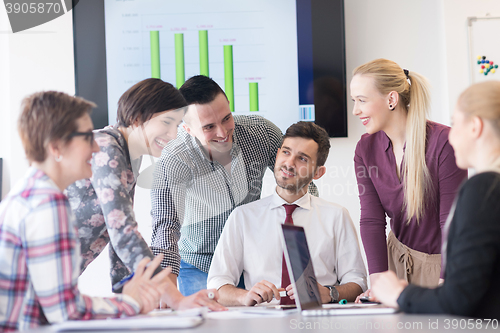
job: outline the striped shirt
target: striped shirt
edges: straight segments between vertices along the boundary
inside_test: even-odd
[[[207,157],[200,147],[199,141],[181,128],[176,139],[169,142],[164,149],[156,167],[151,198],[152,204],[153,230],[151,247],[154,254],[165,253],[163,267],[171,266],[174,274],[178,274],[181,259],[205,272],[209,270],[214,251],[225,223],[232,210],[241,205],[260,199],[263,178],[266,168],[274,168],[276,153],[282,142],[282,134],[279,128],[271,122],[260,116],[240,116],[234,116],[235,124],[231,154],[231,172],[227,171],[223,165]]]
[[[93,318],[118,317],[122,315],[136,315],[139,311],[139,306],[135,300],[125,294],[114,298],[87,297],[79,293],[77,282],[80,272],[80,258],[79,243],[73,217],[67,198],[45,173],[31,166],[25,178],[18,183],[0,205],[0,331],[22,330],[50,323],[55,323],[70,319],[84,320]]]

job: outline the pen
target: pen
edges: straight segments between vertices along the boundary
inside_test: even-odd
[[[131,274],[124,278],[120,281],[116,283],[112,286],[112,291],[116,293],[119,292],[128,281],[133,278],[134,274],[135,273],[131,273]]]
[[[112,286],[112,291],[115,293],[119,293],[121,292],[121,288],[131,279],[133,278],[134,274],[134,272],[131,273],[131,274],[124,278],[120,281],[116,283]],[[153,274],[153,276],[157,274],[159,271],[160,273],[162,269],[161,267],[157,267],[156,271]],[[150,262],[148,262],[145,267],[146,269],[152,263]]]

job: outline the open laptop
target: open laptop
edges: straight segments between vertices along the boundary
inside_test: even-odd
[[[354,304],[352,303],[344,305],[338,304],[321,304],[321,299],[305,234],[303,227],[285,224],[282,224],[282,234],[285,247],[284,251],[287,267],[294,290],[296,305],[302,315],[307,316],[340,315],[345,315],[388,314],[397,312],[394,308],[388,307],[378,304]]]

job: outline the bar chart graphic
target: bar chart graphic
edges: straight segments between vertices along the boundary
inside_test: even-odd
[[[233,45],[223,45],[224,59],[224,86],[225,92],[230,104],[230,110],[235,112],[234,82]],[[181,87],[186,78],[185,73],[184,33],[176,33],[174,36],[175,60],[175,83],[177,88]],[[161,78],[160,49],[160,41],[159,39],[160,31],[153,29],[150,33],[151,74],[151,78]],[[199,30],[199,74],[209,77],[209,66],[208,37],[208,30]],[[249,82],[249,103],[250,111],[259,111],[258,100],[258,82]]]
[[[110,122],[115,118],[116,103],[123,92],[136,82],[149,77],[159,78],[179,88],[189,78],[195,75],[206,75],[215,80],[226,93],[231,111],[235,114],[258,114],[268,118],[284,130],[292,123],[299,120],[298,101],[297,47],[295,2],[287,0],[241,2],[222,0],[211,1],[195,0],[183,2],[147,0],[122,2],[114,0],[105,0],[109,114]]]
[[[224,45],[224,74],[225,92],[230,104],[231,111],[234,111],[234,85],[233,62],[233,49],[232,45]]]
[[[159,36],[159,31],[151,31],[150,34],[151,56],[151,77],[160,79],[161,77],[160,53]]]
[[[256,82],[250,82],[249,85],[250,106],[250,111],[257,111],[259,110],[258,93],[258,83]]]
[[[208,30],[200,30],[199,33],[199,46],[200,68],[200,75],[204,75],[208,77],[209,77],[209,62],[208,41]]]

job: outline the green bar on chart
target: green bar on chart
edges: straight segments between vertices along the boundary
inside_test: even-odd
[[[184,39],[182,33],[175,33],[175,57],[176,79],[176,85],[178,89],[184,84],[185,80],[185,73],[184,50]]]
[[[159,35],[159,31],[150,31],[150,38],[151,60],[151,77],[160,79],[161,77],[160,62],[160,50]]]
[[[249,95],[250,111],[259,111],[259,107],[258,90],[258,83],[256,82],[250,82],[249,85]]]
[[[233,45],[224,45],[224,66],[225,88],[225,92],[230,104],[230,110],[234,112],[235,108],[234,107],[234,86],[233,63]]]
[[[206,30],[200,30],[199,33],[199,48],[200,70],[200,75],[203,75],[209,77],[209,63],[208,42],[208,31]]]

